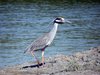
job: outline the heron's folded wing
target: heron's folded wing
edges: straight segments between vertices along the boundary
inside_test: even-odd
[[[46,34],[41,37],[37,39],[27,48],[26,52],[31,52],[32,51],[39,50],[45,47],[49,41],[50,37],[49,39],[49,34]]]

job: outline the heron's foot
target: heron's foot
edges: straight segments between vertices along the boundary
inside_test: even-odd
[[[45,64],[46,63],[40,63],[42,64],[38,64],[41,66]]]
[[[45,65],[45,61],[44,63],[40,63],[43,65]]]
[[[38,69],[41,65],[42,66],[46,63],[41,63],[37,65]]]
[[[41,63],[39,64],[40,66],[45,65],[45,63]]]

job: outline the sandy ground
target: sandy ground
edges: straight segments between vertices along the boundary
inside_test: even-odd
[[[45,63],[45,65],[42,65],[40,64],[39,68],[35,62],[30,62],[24,63],[20,65],[17,65],[9,67],[2,69],[0,69],[0,75],[100,75],[100,47],[96,47],[94,48],[90,48],[92,49],[83,52],[79,52],[70,56],[61,55],[57,55],[53,57],[46,58]]]

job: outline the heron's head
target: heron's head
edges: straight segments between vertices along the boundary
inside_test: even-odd
[[[62,24],[66,22],[68,23],[72,23],[71,22],[67,20],[65,22],[65,19],[61,17],[57,17],[54,21],[54,23]]]
[[[63,24],[65,22],[64,18],[60,17],[57,17],[54,21],[54,23]]]

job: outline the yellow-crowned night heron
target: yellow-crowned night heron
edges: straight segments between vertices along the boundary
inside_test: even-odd
[[[34,52],[40,50],[42,51],[42,64],[44,64],[44,54],[45,48],[46,48],[50,45],[54,38],[56,34],[57,30],[58,24],[63,24],[65,22],[64,18],[60,17],[56,18],[53,22],[54,26],[49,33],[47,33],[44,35],[35,40],[27,49],[25,52],[29,52],[30,53],[34,56]],[[65,21],[69,23],[71,22],[69,21]],[[39,61],[37,60],[38,65],[39,63]]]

